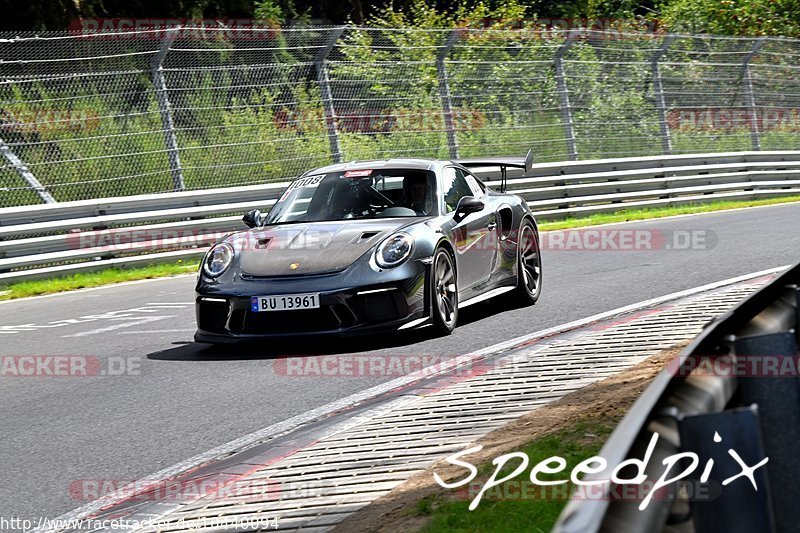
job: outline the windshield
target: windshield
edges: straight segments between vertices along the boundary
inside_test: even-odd
[[[294,181],[287,189],[269,212],[264,224],[295,222],[330,221],[352,219],[425,216],[438,214],[435,199],[435,176],[433,172],[414,169],[391,169],[369,170],[365,169],[305,176]]]

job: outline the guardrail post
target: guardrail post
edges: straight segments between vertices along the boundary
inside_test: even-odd
[[[321,100],[323,105],[333,163],[341,163],[343,158],[339,135],[336,113],[331,90],[330,81],[326,60],[336,43],[343,33],[346,27],[333,28],[326,44],[320,51],[315,60],[316,69],[321,93]]]
[[[559,107],[564,127],[569,159],[574,161],[578,159],[578,155],[571,109],[566,81],[563,65],[563,57],[570,47],[574,44],[577,33],[571,31],[565,41],[557,50],[555,54],[555,69],[557,88],[559,95]]]
[[[743,75],[744,93],[750,121],[752,147],[756,152],[761,150],[757,110],[750,69],[750,63],[752,59],[764,44],[765,38],[761,37],[755,41],[750,51],[744,59],[743,68]]]
[[[654,54],[651,59],[651,64],[655,102],[658,116],[663,155],[671,155],[672,151],[671,140],[668,121],[667,120],[667,111],[662,80],[659,65],[659,61],[667,51],[672,42],[675,40],[676,36],[672,35],[666,35],[660,48]]]
[[[0,152],[2,155],[20,176],[37,194],[44,203],[56,203],[55,199],[47,190],[18,156],[13,151],[4,140],[0,138]]]
[[[152,77],[156,92],[156,97],[161,117],[163,131],[173,183],[173,190],[178,191],[185,190],[185,185],[173,120],[172,113],[163,71],[163,62],[181,27],[176,27],[167,31],[159,51],[153,59],[151,65]]]
[[[449,35],[443,48],[438,52],[436,61],[439,85],[439,90],[442,102],[442,109],[448,143],[449,153],[451,159],[456,159],[460,158],[452,106],[452,98],[449,85],[448,74],[446,69],[445,60],[459,37],[460,30],[453,30]]]

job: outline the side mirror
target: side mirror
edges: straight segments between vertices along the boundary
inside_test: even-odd
[[[253,228],[261,224],[261,212],[256,209],[247,212],[242,218],[243,223],[249,227],[249,228]]]
[[[480,200],[472,196],[464,196],[459,202],[456,209],[456,215],[462,217],[472,213],[478,212],[484,209],[484,203]]]

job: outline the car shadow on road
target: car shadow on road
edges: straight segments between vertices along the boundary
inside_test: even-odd
[[[212,345],[201,343],[182,343],[168,349],[148,354],[147,358],[153,360],[180,361],[213,361],[232,360],[273,359],[287,356],[343,354],[412,345],[436,337],[429,327],[420,330],[383,335],[348,337],[290,338],[258,342],[224,345]]]
[[[344,337],[296,337],[258,342],[224,345],[214,345],[192,342],[174,343],[173,347],[148,354],[147,358],[151,360],[188,362],[275,359],[289,356],[350,354],[403,347],[420,348],[418,344],[444,337],[430,326],[414,330],[381,334]],[[473,305],[460,311],[459,326],[452,335],[470,334],[479,326],[480,321],[520,307],[505,297],[500,297],[492,300]]]

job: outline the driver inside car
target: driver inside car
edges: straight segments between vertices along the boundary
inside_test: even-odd
[[[403,184],[405,203],[406,206],[414,211],[419,216],[427,216],[429,209],[427,177],[423,174],[411,174],[405,178]]]
[[[338,182],[335,187],[332,196],[330,211],[328,218],[335,218],[345,219],[362,218],[368,213],[370,205],[368,194],[366,190],[372,183],[370,179],[362,180],[345,179]]]

